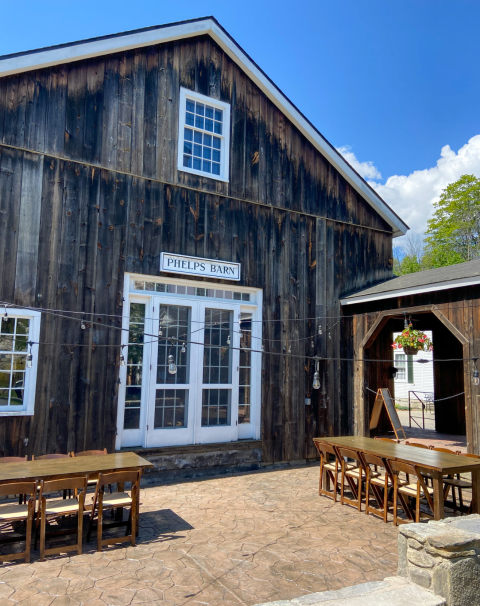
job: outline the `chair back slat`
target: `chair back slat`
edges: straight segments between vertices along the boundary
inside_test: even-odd
[[[70,454],[45,454],[47,455],[33,456],[32,457],[32,461],[39,460],[50,460],[57,459],[66,458],[70,457]]]
[[[433,447],[431,450],[438,452],[442,452],[445,453],[458,455],[462,453],[459,451],[454,451],[450,449],[438,447]]]
[[[338,448],[338,451],[341,457],[346,457],[355,460],[356,462],[361,463],[361,460],[359,455],[358,452],[347,448]]]
[[[0,464],[5,463],[17,463],[25,462],[29,459],[28,458],[27,456],[23,457],[17,457],[11,456],[13,457],[1,457],[0,460]]]
[[[72,452],[71,455],[73,457],[97,456],[106,455],[107,455],[107,450],[106,448],[102,450],[89,450],[78,452]]]
[[[430,447],[424,444],[418,443],[411,443],[407,441],[406,444],[407,445],[419,448],[428,449],[430,449]]]
[[[416,477],[418,476],[415,466],[404,462],[394,460],[390,460],[389,463],[391,469],[393,473],[397,474],[402,471],[408,475],[412,475]]]
[[[475,454],[461,453],[460,452],[461,456],[471,457],[470,458],[480,459],[480,456]]]
[[[400,440],[396,439],[395,439],[380,437],[375,436],[374,439],[377,440],[391,442],[396,443],[400,443]]]
[[[17,494],[36,496],[37,488],[37,484],[34,482],[17,482],[13,483],[4,484],[0,485],[0,496],[19,495]]]
[[[366,464],[371,465],[378,466],[384,468],[385,468],[385,463],[383,459],[381,457],[374,455],[366,453],[362,453],[362,457],[364,460]]]
[[[325,443],[315,442],[317,449],[321,455],[323,453],[324,455],[329,454],[336,456],[335,450],[333,446],[330,445]]]
[[[41,493],[43,494],[51,492],[56,492],[60,491],[67,490],[79,489],[86,490],[87,482],[87,476],[80,476],[78,477],[69,477],[46,481],[42,480],[40,484]]]
[[[106,485],[113,484],[123,483],[128,482],[136,483],[139,479],[139,471],[122,471],[120,472],[116,472],[104,474],[100,473],[98,481],[98,487],[102,487]]]

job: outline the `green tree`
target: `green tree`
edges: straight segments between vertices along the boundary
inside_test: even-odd
[[[480,180],[473,175],[463,175],[460,179],[449,185],[444,189],[438,202],[434,204],[434,215],[428,222],[425,241],[425,250],[422,264],[424,269],[436,268],[455,264],[470,260],[480,255]]]
[[[399,245],[395,245],[393,249],[393,271],[396,276],[422,271],[424,268],[423,257],[424,259],[423,244],[421,236],[409,234],[408,236],[402,239],[402,243]]]

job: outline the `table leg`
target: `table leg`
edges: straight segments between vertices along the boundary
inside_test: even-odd
[[[472,472],[472,513],[480,513],[480,470]]]
[[[432,478],[433,487],[434,493],[433,497],[434,507],[434,520],[441,520],[445,518],[444,508],[443,485],[443,474],[440,472],[434,472]]]

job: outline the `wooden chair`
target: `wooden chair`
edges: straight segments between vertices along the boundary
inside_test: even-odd
[[[134,546],[137,526],[140,472],[136,471],[124,471],[105,474],[100,473],[93,501],[87,540],[90,540],[95,515],[97,515],[97,551],[102,551],[103,546],[115,544],[128,541]],[[127,523],[127,533],[125,536],[103,539],[103,511],[109,509],[123,508],[125,507],[130,508],[130,512],[129,519]],[[127,482],[131,482],[132,485],[130,494],[124,491],[120,491],[113,493],[105,493],[105,486],[113,484],[122,486]]]
[[[362,459],[366,477],[365,493],[366,499],[366,505],[365,512],[368,516],[369,512],[382,517],[385,523],[388,519],[388,491],[393,488],[393,480],[388,470],[385,461],[380,457],[366,453],[361,453],[361,459]],[[373,507],[370,503],[370,497],[372,493],[378,507]]]
[[[324,495],[330,497],[336,502],[338,489],[337,491],[339,468],[339,463],[333,446],[323,443],[319,443],[315,443],[320,456],[320,467],[319,490],[319,495]],[[333,484],[333,490],[331,491],[327,490],[328,480]]]
[[[84,502],[87,486],[87,476],[68,478],[40,482],[39,509],[37,518],[35,544],[37,540],[38,528],[40,525],[40,561],[45,561],[45,555],[49,555],[68,552],[69,551],[76,551],[79,556],[82,552],[83,519],[84,509]],[[48,536],[54,536],[77,533],[77,541],[75,545],[57,547],[46,549],[45,546],[47,535],[46,530],[47,519],[56,519],[73,515],[78,515],[77,531],[73,531],[69,529],[50,532]],[[45,494],[47,493],[67,491],[73,489],[75,498],[70,499],[60,498],[46,499]],[[77,492],[81,490],[80,494]]]
[[[1,530],[3,531],[5,525],[23,521],[26,521],[25,552],[4,555],[0,555],[0,562],[15,560],[20,559],[24,559],[26,563],[30,563],[32,527],[35,511],[35,501],[37,489],[35,482],[18,482],[0,485],[0,496],[27,495],[31,495],[27,504],[7,503],[0,505],[0,520]],[[5,543],[7,540],[0,540],[0,543]]]
[[[391,460],[389,465],[393,473],[394,485],[393,505],[394,517],[394,525],[396,526],[400,523],[408,523],[408,520],[402,520],[397,517],[398,500],[400,500],[403,510],[409,519],[418,523],[420,520],[420,506],[422,498],[426,500],[433,514],[423,514],[429,517],[433,517],[434,505],[432,498],[433,492],[433,488],[427,486],[421,473],[416,466],[402,462]],[[414,513],[410,507],[407,500],[408,497],[414,499],[416,504]],[[407,483],[399,479],[399,473],[405,473],[409,479]],[[417,481],[412,481],[413,477]]]
[[[444,477],[443,481],[444,483],[444,501],[448,498],[449,491],[452,490],[452,494],[454,509],[456,512],[457,510],[455,490],[457,488],[460,505],[460,511],[463,511],[463,489],[471,489],[473,485],[472,481],[462,480],[461,474],[456,474],[456,478]],[[464,456],[477,459],[480,459],[480,455],[461,453],[461,451],[455,452],[460,456]],[[468,513],[472,513],[472,502],[468,509]]]
[[[375,436],[374,439],[377,440],[391,442],[396,443],[400,443],[400,440],[396,439],[387,438],[383,437],[379,437]]]
[[[430,447],[424,444],[418,443],[412,443],[408,441],[406,441],[405,444],[411,446],[419,448],[427,449],[431,449]]]
[[[0,457],[0,464],[5,463],[18,463],[25,462],[28,460],[28,456],[22,457],[15,457],[11,456],[13,457]]]
[[[361,511],[362,486],[363,476],[363,466],[362,461],[358,452],[345,448],[338,448],[338,454],[340,458],[341,466],[341,503],[342,505],[346,503],[354,506],[358,508],[358,511]],[[347,481],[353,496],[353,500],[344,496],[345,480]],[[345,461],[345,458],[352,459],[356,462],[353,465]]]

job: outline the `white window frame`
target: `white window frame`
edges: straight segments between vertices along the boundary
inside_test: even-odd
[[[38,343],[40,335],[41,312],[33,311],[25,309],[11,309],[7,307],[6,311],[9,317],[16,318],[24,318],[30,320],[28,340],[35,343],[31,346],[32,360],[32,364],[31,368],[26,368],[25,373],[24,398],[24,402],[22,406],[0,406],[0,417],[21,416],[30,416],[34,415],[34,411],[39,349]],[[2,317],[5,311],[2,307],[1,311]],[[27,351],[30,352],[30,346]]]
[[[181,87],[180,92],[179,120],[178,139],[178,148],[177,167],[179,171],[185,172],[199,176],[225,182],[229,182],[230,131],[231,114],[230,105],[213,98],[195,92]],[[183,166],[184,128],[186,127],[222,138],[222,143],[220,169],[220,175],[216,175],[191,168]],[[205,103],[223,111],[223,126],[221,135],[186,125],[185,120],[187,98]]]
[[[408,356],[404,353],[395,353],[395,366],[398,371],[395,380],[399,382],[406,383],[408,380]],[[403,378],[400,378],[400,373],[403,369],[404,374]],[[404,360],[400,360],[398,356],[404,356]],[[400,366],[399,363],[403,363],[404,366]]]

